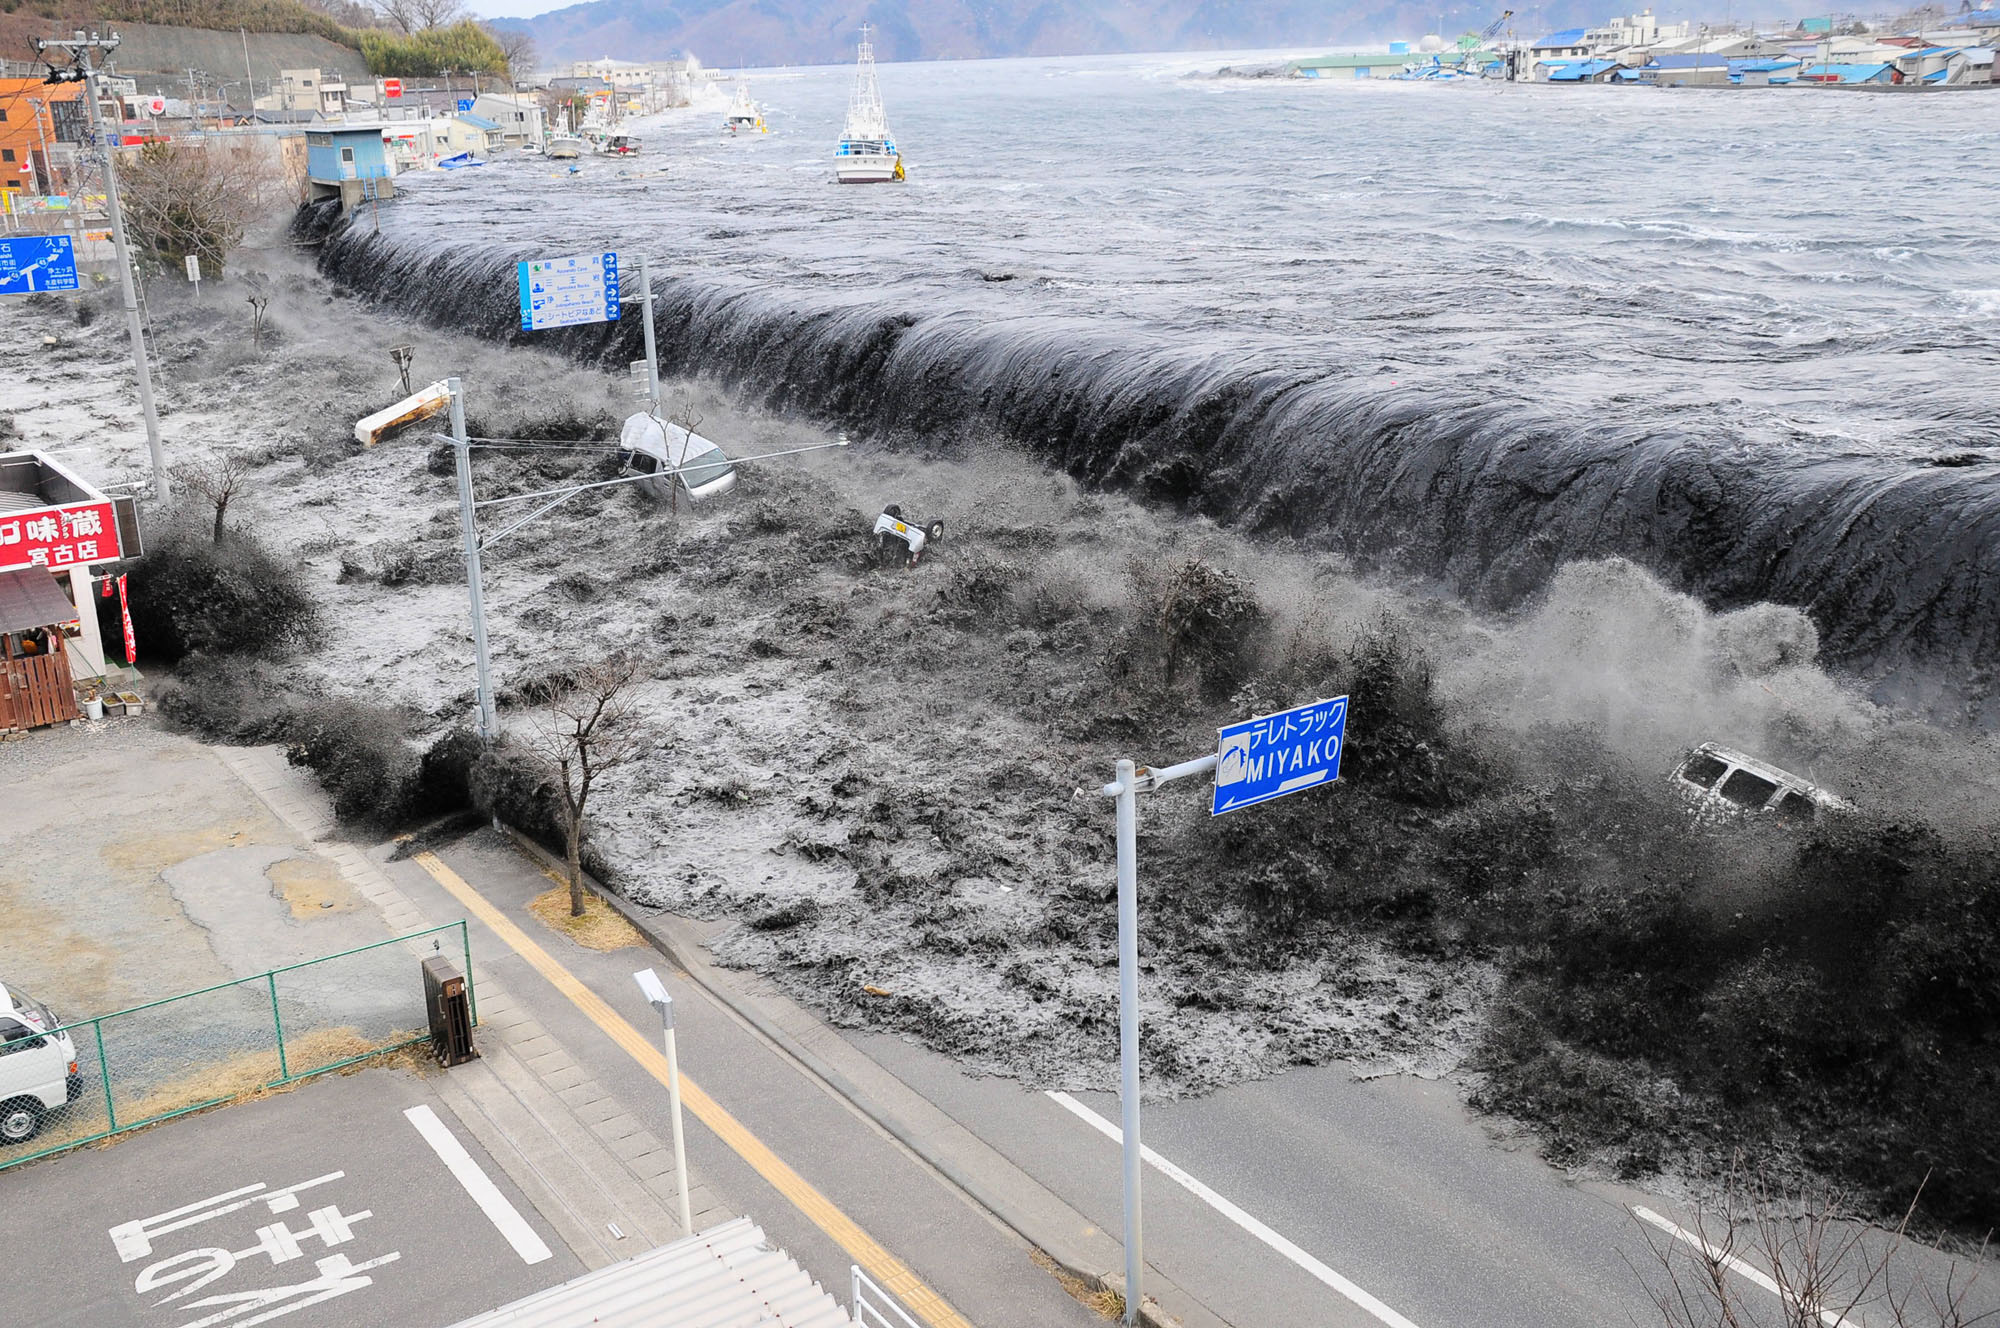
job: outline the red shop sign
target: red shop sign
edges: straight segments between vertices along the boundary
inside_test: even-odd
[[[0,572],[42,565],[52,569],[118,560],[122,555],[113,503],[108,501],[72,504],[0,515]]]

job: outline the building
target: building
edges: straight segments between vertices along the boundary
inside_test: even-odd
[[[256,109],[291,112],[306,111],[328,117],[340,116],[346,110],[348,87],[345,76],[337,71],[329,73],[317,68],[281,70],[269,93],[255,99]]]
[[[358,125],[320,125],[307,130],[307,177],[311,201],[339,198],[343,211],[351,211],[364,201],[393,198],[392,170],[385,144],[385,126],[377,123]]]
[[[470,112],[460,112],[449,116],[440,117],[430,122],[434,148],[441,158],[467,153],[481,158],[503,143],[500,124]]]
[[[0,671],[0,730],[29,728],[78,716],[73,682],[112,674],[119,666],[105,657],[94,596],[97,567],[142,553],[135,511],[129,498],[115,499],[94,487],[46,452],[0,454]]]
[[[1609,58],[1549,62],[1541,66],[1543,79],[1551,83],[1574,84],[1611,82],[1622,72],[1627,72],[1625,66],[1618,60]]]
[[[538,146],[546,141],[546,118],[542,105],[527,96],[498,93],[484,93],[475,100],[471,113],[496,124],[501,144],[518,148],[532,144]]]
[[[1295,77],[1319,79],[1363,79],[1385,76],[1399,72],[1415,58],[1407,54],[1391,53],[1358,53],[1321,56],[1296,61],[1288,66],[1288,73]]]
[[[1582,43],[1593,52],[1610,52],[1633,47],[1650,48],[1664,41],[1687,39],[1692,29],[1687,21],[1670,25],[1660,25],[1649,7],[1636,15],[1616,17],[1605,26],[1585,30]]]
[[[9,195],[7,213],[18,196],[64,194],[75,161],[75,150],[87,137],[82,83],[45,84],[40,78],[0,79],[0,189]]]

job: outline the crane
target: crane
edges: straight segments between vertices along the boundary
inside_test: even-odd
[[[1458,46],[1461,53],[1460,66],[1462,70],[1470,61],[1474,53],[1487,46],[1515,12],[1510,9],[1504,11],[1481,31],[1475,34],[1469,32],[1459,39]]]

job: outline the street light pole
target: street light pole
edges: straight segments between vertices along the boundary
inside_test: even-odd
[[[80,29],[67,41],[34,40],[38,53],[51,45],[65,47],[81,70],[91,142],[103,151],[107,201],[129,335],[133,351],[141,409],[146,431],[156,495],[164,504],[171,496],[145,341],[133,276],[132,262],[120,203],[115,144],[105,143],[99,128],[97,71],[90,55],[96,49],[113,50],[121,41],[116,32],[101,38],[93,34],[88,39]]]
[[[684,1236],[693,1234],[683,1127],[673,1002],[654,970],[648,968],[634,973],[634,979],[662,1018],[664,1050],[667,1062],[672,1137],[678,1188],[679,1217]]]

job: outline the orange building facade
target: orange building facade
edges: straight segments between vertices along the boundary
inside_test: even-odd
[[[57,144],[78,144],[84,136],[81,82],[50,84],[36,78],[0,78],[0,189],[9,194],[9,202],[22,196],[64,192],[67,184],[60,177],[60,168],[52,162]]]

